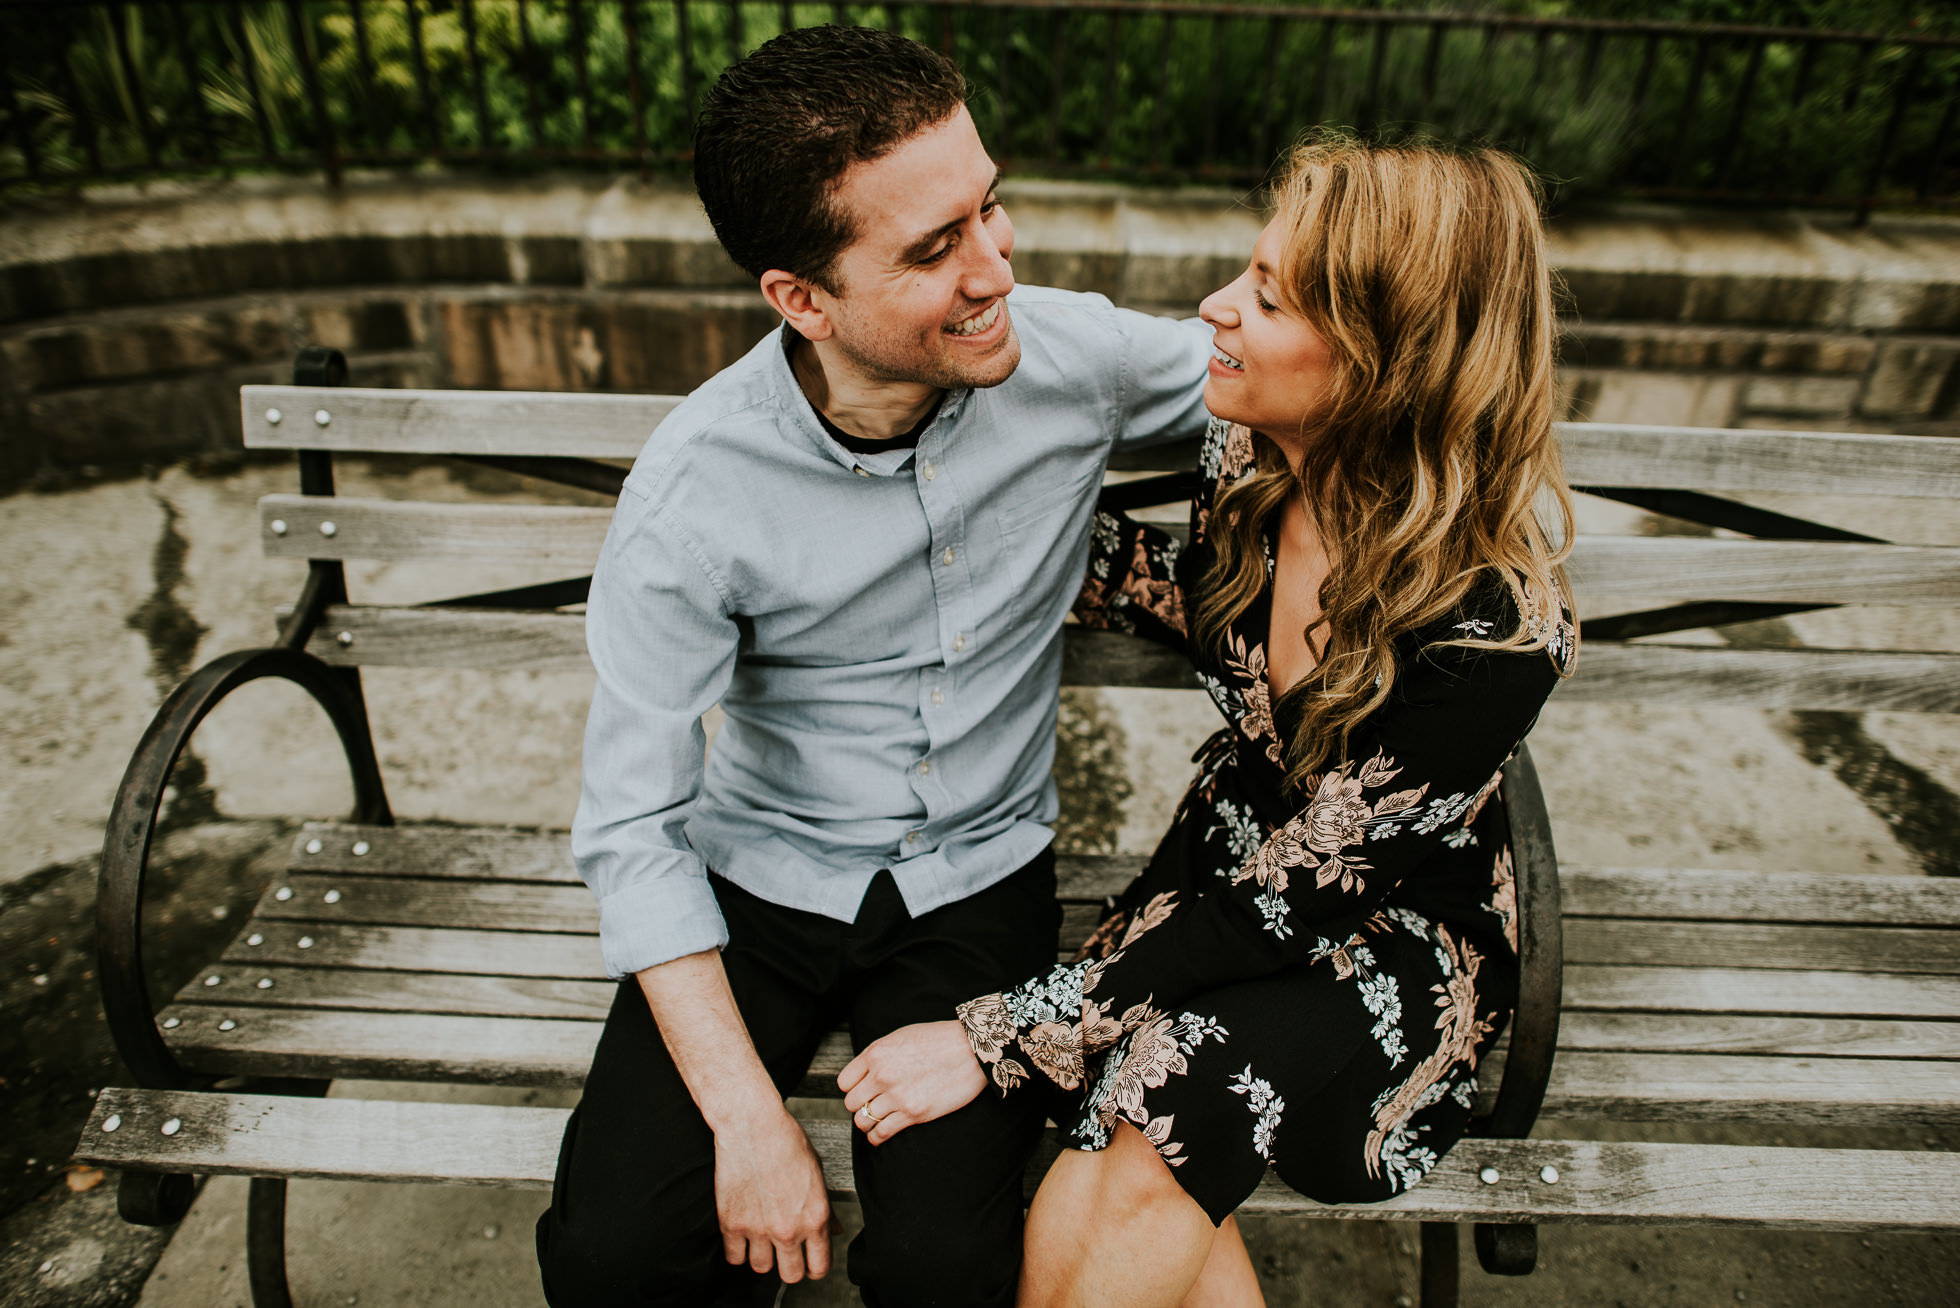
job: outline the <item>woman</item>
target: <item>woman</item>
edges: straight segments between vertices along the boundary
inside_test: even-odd
[[[1500,153],[1318,141],[1296,150],[1247,272],[1200,307],[1216,334],[1205,398],[1213,414],[1187,546],[1146,525],[1099,513],[1079,617],[1185,647],[1229,724],[1199,751],[1202,766],[1159,849],[1072,965],[960,1006],[958,1020],[905,1028],[870,1046],[840,1077],[856,1122],[874,1142],[963,1105],[990,1080],[999,1093],[1064,1092],[1067,1144],[1029,1212],[1022,1303],[1242,1304],[1262,1301],[1232,1216],[1270,1166],[1291,1187],[1322,1202],[1378,1201],[1414,1185],[1467,1128],[1478,1063],[1511,1014],[1516,986],[1514,899],[1498,775],[1576,653],[1563,573],[1572,513],[1551,428],[1553,313],[1534,188],[1520,166]]]

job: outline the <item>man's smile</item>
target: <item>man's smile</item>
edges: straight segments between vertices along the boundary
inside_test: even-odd
[[[1001,312],[1004,300],[997,300],[985,310],[958,323],[950,325],[945,328],[946,333],[958,337],[969,337],[981,335],[994,327],[1001,318]]]

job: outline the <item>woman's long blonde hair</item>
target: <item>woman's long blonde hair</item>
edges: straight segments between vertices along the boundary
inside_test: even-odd
[[[1325,642],[1317,667],[1284,695],[1302,711],[1287,757],[1288,785],[1302,791],[1322,764],[1345,756],[1350,731],[1388,698],[1397,680],[1395,641],[1450,612],[1483,577],[1508,586],[1523,620],[1516,630],[1444,643],[1503,650],[1544,650],[1557,632],[1569,595],[1564,566],[1573,533],[1572,505],[1552,427],[1554,312],[1535,181],[1520,163],[1499,151],[1418,144],[1383,146],[1323,136],[1297,147],[1274,194],[1275,217],[1285,235],[1277,281],[1283,308],[1303,316],[1328,345],[1333,364],[1323,393],[1310,399],[1299,433],[1305,457],[1297,476],[1273,441],[1255,433],[1256,471],[1220,492],[1212,516],[1216,556],[1195,614],[1198,641],[1215,646],[1267,585],[1261,532],[1298,487],[1332,564],[1318,594],[1323,616],[1306,635]]]

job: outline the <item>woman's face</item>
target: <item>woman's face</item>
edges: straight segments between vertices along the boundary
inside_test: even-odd
[[[1268,436],[1294,457],[1302,423],[1319,402],[1331,374],[1332,354],[1326,343],[1304,317],[1280,305],[1278,273],[1283,237],[1276,223],[1268,223],[1258,240],[1249,267],[1233,282],[1207,297],[1200,306],[1200,317],[1214,329],[1213,352],[1204,394],[1208,410],[1219,418],[1245,425]]]

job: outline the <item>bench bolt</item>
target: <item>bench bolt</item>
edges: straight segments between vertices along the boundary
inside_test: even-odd
[[[171,1017],[164,1020],[163,1025],[165,1029],[175,1029],[181,1025],[181,1018],[175,1017]]]
[[[237,1025],[236,1021],[228,1018],[221,1021],[218,1025],[217,1029],[222,1032],[228,1032],[236,1029]]]
[[[293,890],[289,887],[281,887],[275,893],[274,898],[281,902],[289,901],[293,896]]]
[[[265,419],[268,424],[276,426],[282,422],[283,416],[281,410],[274,408],[270,408],[265,411]]]
[[[331,521],[322,521],[319,526],[320,535],[330,538],[337,534],[337,525]]]
[[[274,535],[283,537],[288,533],[289,527],[285,520],[281,519],[275,519],[270,524],[270,528]]]
[[[334,889],[326,892],[323,896],[323,901],[328,904],[337,904],[342,898],[340,890]]]
[[[312,839],[307,841],[304,847],[307,854],[318,854],[322,852],[323,848],[323,842],[318,839]]]
[[[223,977],[218,974],[213,974],[206,977],[203,983],[206,987],[214,987],[222,983]]]
[[[367,855],[370,851],[371,846],[365,841],[357,841],[352,847],[352,851],[353,855],[359,857]]]
[[[354,635],[349,631],[342,630],[336,635],[336,642],[343,648],[351,647],[354,642]]]
[[[314,420],[317,425],[324,428],[329,425],[332,419],[329,410],[321,409],[314,414]]]
[[[313,938],[309,936],[302,936],[297,943],[299,949],[304,950],[312,948],[315,942]]]
[[[247,945],[255,947],[262,945],[264,940],[263,934],[258,933],[254,933],[247,937]]]
[[[121,1126],[122,1120],[119,1114],[112,1114],[102,1122],[101,1129],[104,1133],[113,1133]]]
[[[262,977],[257,983],[257,988],[261,990],[267,990],[274,987],[274,982],[272,978],[268,977]]]
[[[1539,1175],[1541,1180],[1547,1184],[1557,1184],[1560,1175],[1558,1170],[1555,1166],[1548,1164],[1541,1168]]]
[[[1486,1185],[1496,1184],[1500,1179],[1500,1174],[1496,1168],[1486,1166],[1479,1171],[1479,1179]]]
[[[174,1117],[165,1121],[160,1128],[161,1134],[167,1137],[176,1135],[181,1129],[182,1124],[180,1119]]]

